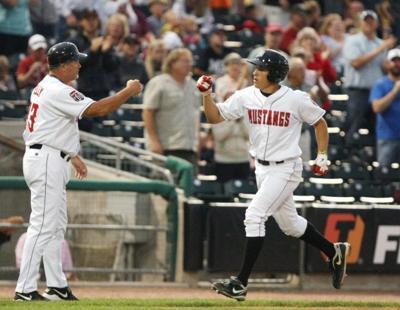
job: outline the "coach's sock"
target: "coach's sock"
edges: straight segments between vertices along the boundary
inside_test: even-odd
[[[237,278],[241,281],[244,286],[247,286],[249,277],[255,262],[261,250],[263,244],[264,238],[265,237],[246,237],[246,244],[244,257],[243,262],[240,273],[238,274]]]
[[[307,225],[305,232],[299,239],[300,239],[308,243],[322,251],[327,257],[331,259],[335,254],[334,244],[329,241],[318,231],[316,229],[309,221]]]

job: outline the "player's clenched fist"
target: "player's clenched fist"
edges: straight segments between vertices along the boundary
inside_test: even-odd
[[[129,88],[132,92],[132,96],[136,96],[140,94],[143,88],[143,86],[140,82],[140,81],[136,79],[134,80],[128,80],[126,84],[126,88]]]
[[[203,94],[207,94],[211,93],[212,90],[213,80],[211,76],[202,75],[198,80],[196,85],[199,91]]]
[[[313,173],[319,176],[325,176],[328,172],[328,159],[326,153],[318,153],[318,154],[313,167]]]

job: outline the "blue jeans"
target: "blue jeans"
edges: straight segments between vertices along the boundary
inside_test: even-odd
[[[377,143],[377,158],[380,165],[385,166],[390,166],[390,164],[395,162],[400,163],[400,140],[378,140]]]

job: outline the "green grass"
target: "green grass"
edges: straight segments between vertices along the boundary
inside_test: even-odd
[[[258,301],[260,300],[240,302],[225,300],[192,300],[164,299],[153,299],[149,300],[143,299],[110,299],[92,300],[84,299],[78,302],[15,302],[11,300],[4,299],[0,299],[0,309],[55,309],[59,310],[66,309],[141,309],[165,309],[169,310],[174,309],[205,309],[209,310],[216,309],[232,309],[236,308],[256,310],[257,309],[304,309],[308,308],[319,309],[331,308],[340,309],[350,309],[359,308],[370,309],[375,308],[400,309],[400,303],[394,302],[362,302],[340,301],[286,301],[274,300]]]

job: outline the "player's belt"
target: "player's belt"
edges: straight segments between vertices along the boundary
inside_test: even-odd
[[[64,152],[62,151],[60,151],[60,156],[67,161],[69,161],[70,160],[70,156]],[[29,146],[30,149],[40,149],[38,150],[42,149],[43,144],[34,144]]]
[[[258,162],[263,165],[268,166],[272,164],[280,164],[284,163],[284,160],[280,161],[268,161],[257,159]]]

